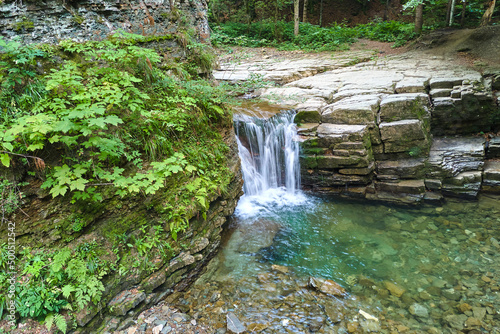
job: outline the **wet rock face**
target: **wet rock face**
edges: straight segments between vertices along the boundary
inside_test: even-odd
[[[19,36],[24,43],[56,43],[60,40],[71,39],[79,41],[90,40],[101,40],[118,31],[146,35],[163,35],[175,33],[181,25],[196,28],[197,36],[201,41],[207,41],[209,37],[209,32],[207,16],[207,4],[205,0],[188,1],[184,0],[149,0],[129,2],[102,0],[80,0],[68,2],[62,2],[53,0],[33,1],[27,2],[7,1],[0,5],[0,30],[2,35],[8,39]],[[175,43],[173,43],[167,47],[176,47]]]

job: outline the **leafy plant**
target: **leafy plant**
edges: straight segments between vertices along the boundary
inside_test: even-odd
[[[41,318],[48,322],[55,321],[57,327],[62,330],[62,319],[53,315],[60,312],[64,309],[83,309],[89,302],[96,303],[100,301],[104,287],[101,281],[102,277],[107,274],[107,264],[95,262],[95,247],[89,249],[87,245],[83,244],[76,250],[65,248],[55,252],[33,252],[29,249],[24,249],[22,258],[24,262],[21,274],[23,278],[16,288],[16,309],[21,317]]]
[[[67,325],[66,320],[61,314],[49,314],[45,319],[45,325],[48,331],[52,330],[51,329],[53,324],[55,324],[58,329],[64,333],[66,333],[67,329]]]
[[[364,38],[401,44],[416,37],[413,31],[413,25],[396,21],[380,21],[376,20],[370,23],[353,27],[348,27],[342,24],[333,24],[329,27],[321,27],[307,23],[301,23],[299,36],[294,36],[293,22],[279,22],[280,31],[279,38],[272,32],[277,23],[265,21],[248,24],[233,22],[213,26],[212,41],[215,46],[226,45],[234,45],[252,47],[272,46],[288,50],[299,49],[309,51],[323,51],[344,49],[358,38]]]

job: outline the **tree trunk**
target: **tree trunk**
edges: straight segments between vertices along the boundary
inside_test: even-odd
[[[170,10],[173,10],[175,7],[175,0],[171,0],[169,1],[170,3]]]
[[[450,15],[451,11],[452,3],[453,0],[448,0],[446,16],[446,20],[445,21],[447,26],[450,20]]]
[[[294,0],[294,35],[297,36],[299,35],[299,12],[300,8],[299,4],[299,0]]]
[[[462,0],[462,10],[460,23],[461,27],[464,27],[465,23],[465,19],[467,3],[467,0]]]
[[[303,9],[303,20],[301,20],[305,23],[307,23],[307,10],[308,0],[304,0]]]
[[[322,27],[323,11],[323,0],[321,0],[320,3],[320,13],[319,22],[319,26]]]
[[[420,35],[422,31],[423,21],[423,3],[422,3],[418,5],[417,6],[415,12],[415,33],[418,35]]]
[[[496,2],[496,0],[491,0],[487,9],[482,17],[480,26],[487,26],[490,22],[495,8]]]
[[[386,0],[386,5],[384,10],[383,21],[387,21],[388,20],[390,5],[390,0]]]
[[[452,0],[452,2],[450,10],[449,24],[447,25],[451,27],[453,23],[454,16],[454,12],[456,1],[457,0]]]

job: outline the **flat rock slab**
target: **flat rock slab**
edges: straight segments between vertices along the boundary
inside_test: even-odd
[[[388,69],[384,70],[374,69],[363,69],[365,70],[346,71],[338,75],[338,77],[344,84],[344,89],[353,89],[376,90],[387,93],[394,93],[395,89],[396,83],[404,78],[404,74]]]
[[[114,315],[119,315],[124,316],[128,311],[132,309],[136,306],[146,298],[146,294],[143,292],[136,289],[128,290],[123,291],[111,300],[108,304],[109,308],[111,309],[110,313]]]
[[[318,128],[317,132],[318,136],[325,136],[348,135],[357,135],[362,136],[365,132],[368,126],[362,125],[352,125],[338,124],[334,124],[322,123]]]
[[[382,96],[378,95],[362,95],[354,96],[339,101],[323,108],[321,119],[323,123],[344,124],[373,124],[376,120],[376,114]]]
[[[429,161],[431,168],[430,176],[444,177],[449,176],[455,176],[462,172],[482,170],[483,169],[485,153],[485,139],[478,137],[462,137],[458,138],[435,138],[431,147],[429,155]]]
[[[222,63],[219,69],[213,72],[214,78],[221,81],[235,82],[248,80],[253,73],[260,74],[263,78],[283,84],[303,78],[315,75],[319,73],[348,66],[354,61],[366,61],[373,55],[373,51],[355,51],[353,52],[346,52],[342,56],[332,57],[331,54],[317,55],[313,57],[306,55],[293,59],[273,58],[273,57],[248,60],[233,60]]]
[[[332,103],[337,102],[344,99],[356,96],[367,95],[379,95],[382,93],[380,90],[374,89],[366,89],[352,88],[349,86],[341,88],[336,92],[338,93],[333,94],[331,99]]]
[[[407,119],[409,120],[404,120],[392,122],[384,122],[379,125],[382,141],[387,142],[385,141],[393,142],[398,141],[407,142],[421,139],[425,139],[425,135],[422,126],[422,122],[417,119]]]
[[[396,93],[425,93],[426,89],[429,84],[429,77],[425,76],[423,77],[419,77],[405,76],[403,80],[399,81],[396,85],[395,88]]]
[[[389,176],[395,176],[399,178],[405,179],[409,179],[420,178],[424,176],[425,172],[425,161],[424,157],[419,159],[410,159],[391,161],[380,161],[376,162],[376,169],[378,175]]]
[[[425,187],[424,180],[403,180],[398,182],[376,182],[376,189],[385,192],[393,193],[410,194],[425,194]]]
[[[384,122],[379,124],[380,133],[384,148],[384,153],[388,154],[399,153],[407,153],[411,156],[422,156],[423,154],[427,154],[429,145],[427,138],[428,134],[425,130],[423,121],[416,119],[411,119],[409,120],[404,120],[386,123]]]

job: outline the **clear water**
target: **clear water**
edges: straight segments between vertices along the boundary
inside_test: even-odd
[[[305,333],[319,331],[327,333],[456,333],[473,330],[477,333],[500,333],[500,298],[499,294],[500,264],[500,198],[483,196],[478,202],[448,201],[444,206],[399,207],[364,201],[349,201],[336,198],[320,198],[289,189],[278,183],[242,197],[224,237],[220,252],[210,264],[208,270],[179,303],[189,307],[193,316],[201,322],[207,323],[214,331],[225,326],[227,312],[233,312],[250,331],[266,333]],[[342,285],[349,293],[345,298],[334,297],[308,287],[307,282],[310,276],[333,280]],[[378,319],[373,320],[361,315],[360,310]],[[259,158],[261,154],[255,151],[248,157]],[[248,183],[268,181],[244,179]],[[256,172],[254,176],[261,177],[266,173]],[[279,144],[282,152],[286,146]]]

